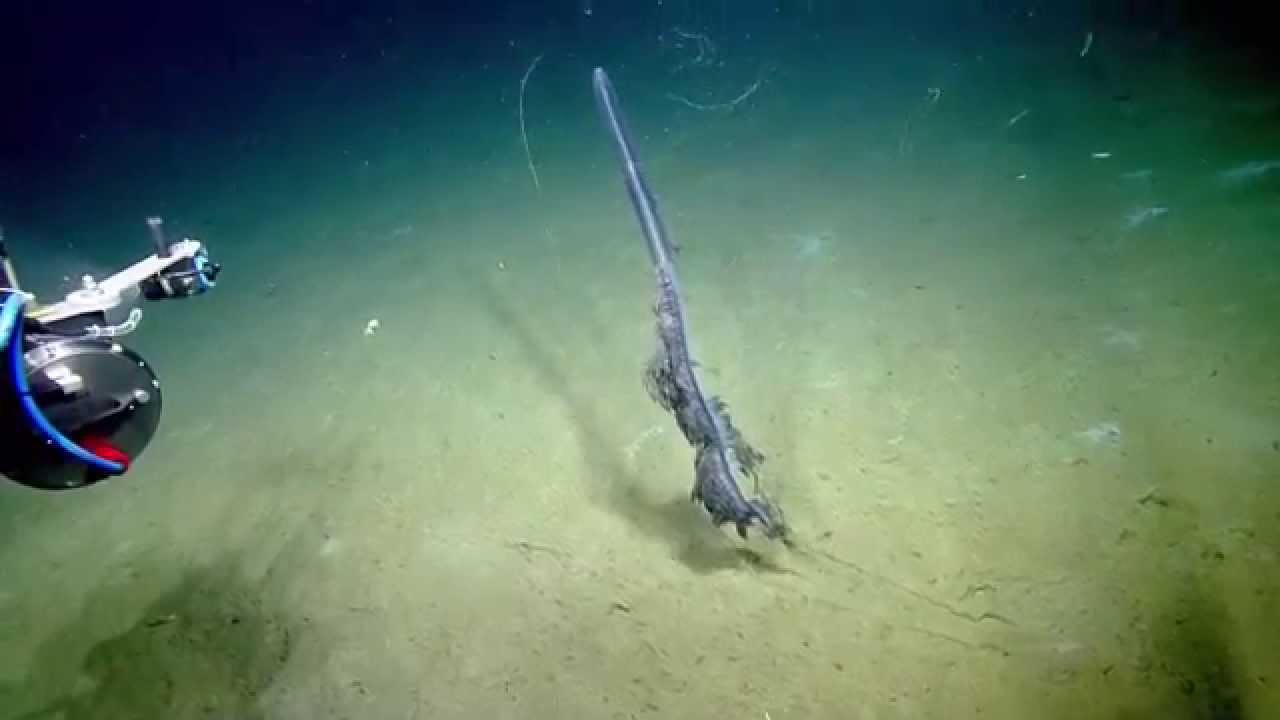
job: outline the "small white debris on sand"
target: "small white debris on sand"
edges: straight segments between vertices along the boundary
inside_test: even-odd
[[[1092,31],[1088,31],[1085,37],[1083,46],[1079,52],[1079,56],[1082,58],[1086,56],[1091,49],[1094,39],[1094,35]]]
[[[1233,186],[1256,181],[1268,174],[1280,168],[1280,160],[1260,161],[1255,160],[1217,172],[1217,179],[1222,185]]]
[[[1141,343],[1139,335],[1134,331],[1123,329],[1108,325],[1103,327],[1103,343],[1108,346],[1135,351],[1141,349]]]
[[[1130,212],[1126,217],[1128,229],[1134,229],[1154,219],[1168,214],[1169,210],[1167,206],[1151,206],[1136,209]]]
[[[626,458],[628,463],[634,463],[636,457],[644,445],[649,441],[659,436],[663,433],[663,428],[658,425],[654,425],[641,432],[638,436],[623,449],[623,454]]]
[[[1096,445],[1119,446],[1123,435],[1117,422],[1105,421],[1096,424],[1076,434],[1081,438],[1085,439]]]

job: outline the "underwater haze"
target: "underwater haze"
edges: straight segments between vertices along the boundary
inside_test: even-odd
[[[0,222],[22,287],[49,303],[150,253],[145,217],[200,240],[225,269],[215,289],[196,298],[147,304],[138,330],[118,340],[144,357],[163,381],[165,414],[154,438],[126,475],[64,493],[0,483],[0,720],[417,718],[608,719],[1260,720],[1280,714],[1280,61],[1262,15],[1193,1],[831,0],[284,1],[232,4],[51,2],[7,5]],[[655,333],[655,269],[592,76],[605,70],[678,263],[685,335]],[[737,531],[690,497],[708,456],[751,461],[740,438],[764,457],[740,490],[767,511]],[[681,413],[670,379],[694,368],[716,422]],[[693,347],[690,363],[657,366],[650,364],[660,340]]]

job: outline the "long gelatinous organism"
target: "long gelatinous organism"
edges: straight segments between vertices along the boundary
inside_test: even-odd
[[[684,389],[679,392],[678,407],[670,407],[690,443],[699,449],[699,476],[694,495],[703,499],[716,522],[734,522],[743,536],[748,523],[760,522],[770,536],[780,536],[784,530],[775,508],[765,499],[746,499],[737,476],[741,468],[750,471],[762,457],[747,445],[731,424],[721,402],[708,399],[694,369],[680,287],[674,261],[674,249],[638,160],[627,124],[621,113],[616,93],[604,69],[596,68],[592,77],[594,95],[599,113],[609,132],[623,171],[624,183],[643,233],[659,285],[660,335],[675,331],[675,341],[666,343],[665,351],[670,355],[670,364]],[[712,471],[701,465],[704,451],[714,453]],[[712,477],[703,476],[704,471],[712,473]],[[703,487],[704,481],[713,487]]]

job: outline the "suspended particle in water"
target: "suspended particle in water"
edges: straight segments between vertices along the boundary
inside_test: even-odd
[[[589,17],[593,15],[594,11],[594,7],[593,6],[594,0],[579,0],[581,10],[584,15]]]

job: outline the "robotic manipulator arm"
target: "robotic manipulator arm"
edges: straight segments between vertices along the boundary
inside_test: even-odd
[[[156,300],[191,297],[214,287],[221,267],[209,260],[205,246],[190,237],[170,243],[159,218],[147,219],[155,253],[100,281],[84,275],[81,287],[56,304],[40,306],[21,288],[0,232],[0,474],[28,486],[50,490],[82,487],[126,472],[152,438],[158,426],[162,407],[160,384],[149,364],[117,340],[136,329],[142,317],[139,299]]]

